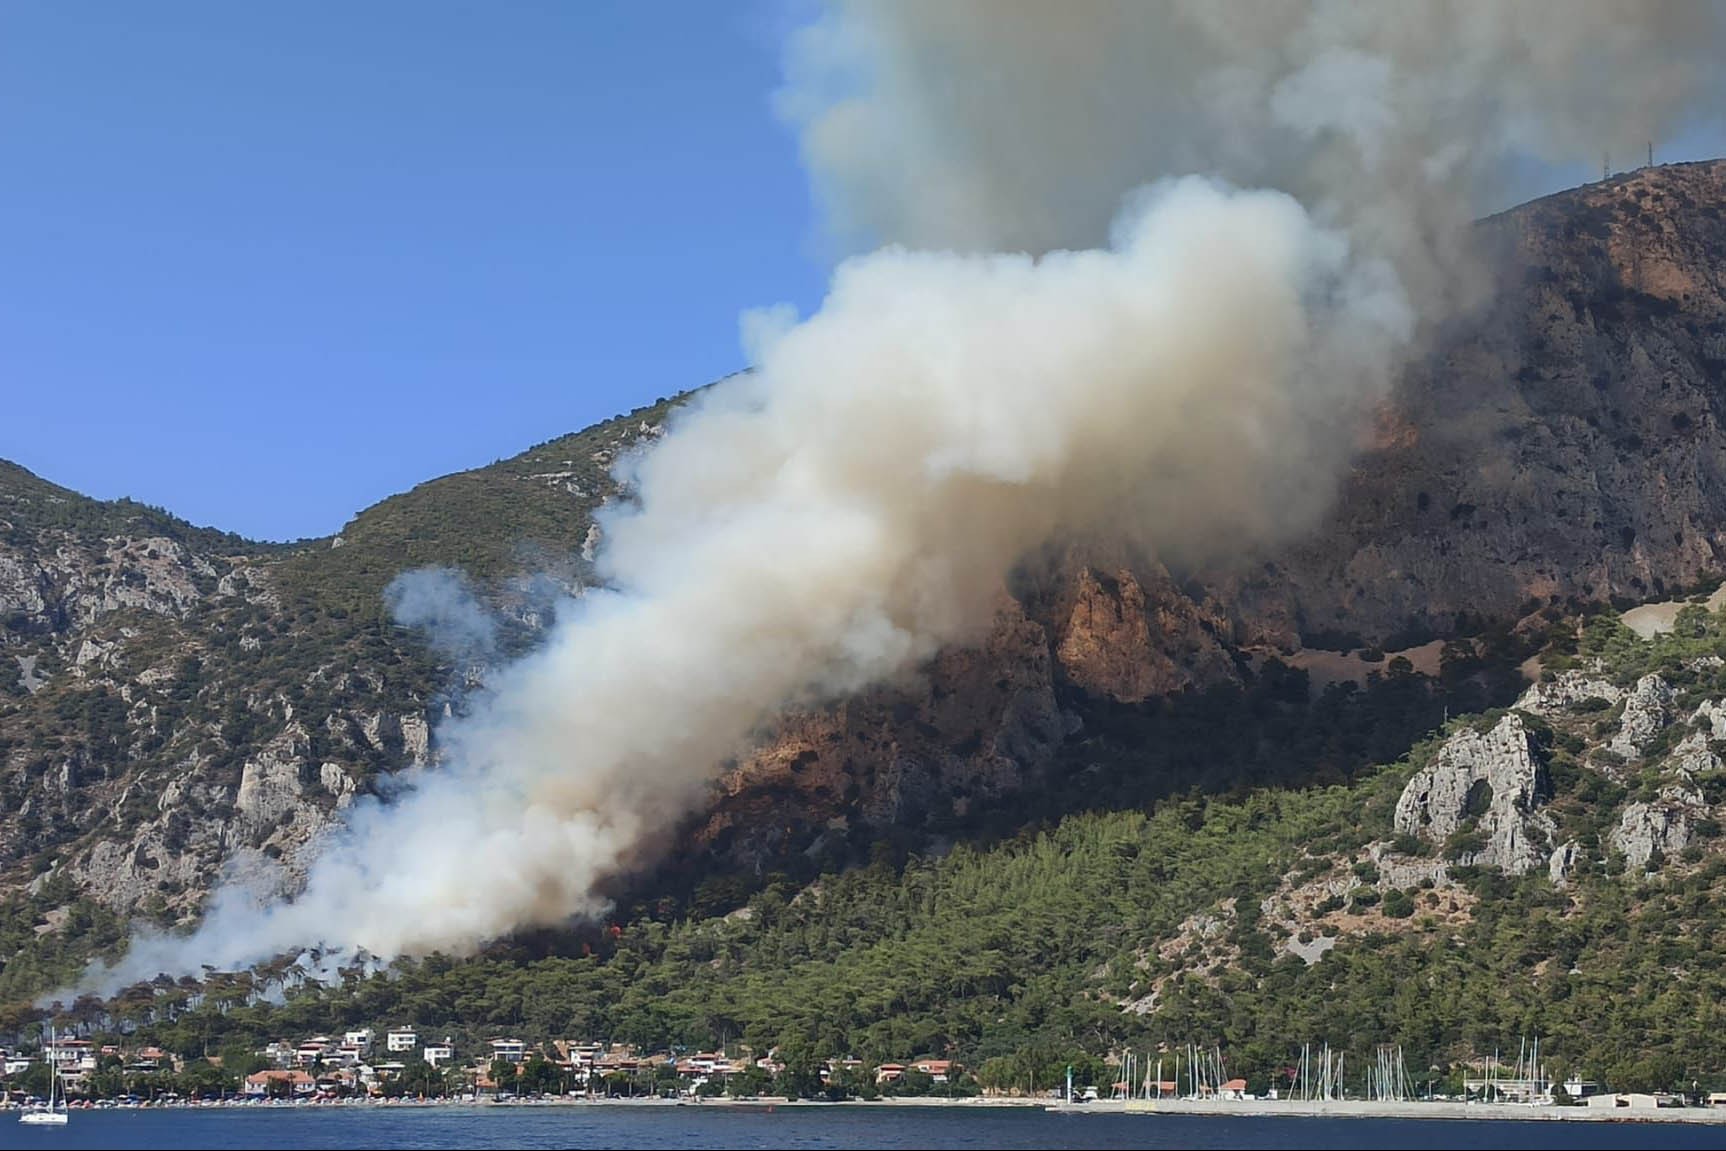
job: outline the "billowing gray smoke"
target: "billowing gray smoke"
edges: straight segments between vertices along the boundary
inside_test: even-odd
[[[363,803],[323,851],[298,899],[265,907],[226,891],[195,937],[146,946],[112,981],[205,963],[227,968],[314,943],[389,955],[470,948],[514,929],[601,910],[596,888],[701,798],[715,770],[784,712],[914,673],[937,649],[977,638],[1004,577],[1026,554],[1066,534],[1134,533],[1166,555],[1210,562],[1302,531],[1323,511],[1357,434],[1421,327],[1467,289],[1458,256],[1470,203],[1509,156],[1597,155],[1606,140],[1643,141],[1680,112],[1713,31],[1711,14],[1663,5],[1051,5],[945,1],[839,7],[792,45],[784,107],[800,126],[811,173],[840,230],[904,244],[843,262],[820,311],[803,322],[765,312],[746,324],[755,370],[701,396],[650,451],[624,465],[635,500],[606,514],[599,568],[610,586],[563,608],[544,650],[497,675],[470,715],[440,731],[446,761],[389,804]]]
[[[895,3],[839,3],[791,42],[782,112],[800,128],[804,157],[837,234],[849,243],[899,242],[915,247],[1039,251],[1099,244],[1128,190],[1170,175],[1201,173],[1289,191],[1326,223],[1341,223],[1376,253],[1391,258],[1421,304],[1436,307],[1454,287],[1436,275],[1456,268],[1457,228],[1484,208],[1502,206],[1507,183],[1530,162],[1598,164],[1604,153],[1628,162],[1691,116],[1710,115],[1720,88],[1721,9],[1716,5],[1630,0],[1466,0],[1402,3],[1175,0],[1049,4],[1036,0],[905,0]]]

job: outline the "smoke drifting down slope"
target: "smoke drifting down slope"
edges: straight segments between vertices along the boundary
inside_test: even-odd
[[[713,770],[785,707],[833,697],[910,672],[944,645],[964,641],[987,625],[995,592],[1016,560],[1060,530],[1106,529],[1086,509],[1136,524],[1167,546],[1206,550],[1297,528],[1324,506],[1348,413],[1375,399],[1411,319],[1380,265],[1351,261],[1346,241],[1313,225],[1297,202],[1277,192],[1236,192],[1195,178],[1158,188],[1122,224],[1116,249],[1026,258],[883,252],[843,265],[820,314],[761,342],[757,372],[714,390],[629,470],[638,502],[609,516],[601,565],[613,588],[568,604],[545,650],[505,672],[473,714],[441,732],[448,762],[391,805],[365,807],[321,858],[296,902],[260,910],[233,892],[191,942],[165,941],[173,953],[226,968],[316,942],[383,955],[461,949],[514,929],[600,909],[593,888],[699,797]],[[141,947],[128,972],[141,975],[172,959]]]
[[[315,944],[376,956],[466,950],[512,930],[602,910],[596,888],[701,799],[714,772],[785,712],[910,674],[941,648],[979,635],[1004,577],[1026,554],[1062,536],[1130,536],[1166,557],[1208,563],[1286,538],[1313,524],[1347,463],[1360,418],[1381,400],[1420,327],[1466,293],[1459,243],[1467,191],[1513,143],[1500,128],[1469,138],[1495,107],[1528,132],[1566,112],[1577,63],[1545,60],[1553,27],[1470,7],[1435,9],[1427,32],[1473,43],[1482,60],[1543,59],[1533,75],[1470,74],[1461,89],[1435,49],[1332,6],[1277,8],[1276,38],[1220,50],[1247,10],[1119,8],[1055,35],[1039,7],[981,16],[952,4],[841,10],[809,36],[871,57],[872,89],[829,106],[794,86],[819,182],[850,209],[871,204],[870,230],[967,251],[881,250],[841,264],[820,312],[798,325],[773,312],[746,323],[756,370],[706,393],[649,452],[625,464],[632,502],[607,514],[598,565],[609,586],[564,606],[544,650],[499,674],[470,714],[440,731],[446,765],[417,775],[391,803],[357,803],[292,902],[263,905],[234,885],[191,939],[140,938],[108,986],[166,971],[236,967]],[[1090,83],[1087,60],[1123,35],[1191,90],[1165,107],[1143,86],[1122,88],[1146,113],[1100,121],[1126,156],[1165,131],[1182,162],[1277,182],[1306,198],[1196,177],[1162,180],[1127,197],[1106,247],[1033,256],[975,253],[1000,238],[1042,251],[1090,227],[1091,203],[1119,200],[1155,166],[1098,162],[1109,141],[1062,142],[1068,109],[1047,77]],[[965,147],[912,139],[904,188],[885,149],[863,180],[857,155],[835,168],[832,121],[879,115]],[[1663,8],[1564,5],[1567,22],[1584,13],[1618,56],[1659,50],[1685,21]],[[990,60],[1010,61],[1000,114],[1036,112],[1016,130],[1027,151],[1005,150],[993,107],[955,111],[941,103]],[[1681,107],[1682,76],[1665,96],[1637,107],[1620,128],[1650,127]],[[919,170],[961,190],[912,217]],[[957,88],[926,83],[924,56],[952,69]],[[793,71],[814,86],[809,40]],[[1235,132],[1203,137],[1219,115]],[[1231,163],[1259,143],[1260,162]]]

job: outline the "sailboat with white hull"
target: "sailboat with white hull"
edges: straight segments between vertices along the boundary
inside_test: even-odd
[[[57,1048],[54,1030],[50,1028],[47,1044],[45,1051],[50,1073],[50,1091],[46,1108],[27,1110],[20,1116],[19,1123],[37,1125],[66,1125],[69,1119],[64,1100],[60,1094],[60,1076],[55,1056]]]

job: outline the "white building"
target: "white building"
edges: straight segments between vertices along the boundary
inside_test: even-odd
[[[5,1076],[21,1074],[28,1071],[33,1063],[32,1059],[19,1055],[9,1055],[4,1060],[3,1067]]]
[[[597,1042],[581,1042],[565,1041],[564,1046],[567,1052],[571,1067],[573,1084],[579,1087],[586,1087],[594,1077],[596,1064],[605,1051],[604,1045]]]
[[[63,1071],[70,1070],[94,1070],[96,1063],[95,1052],[91,1043],[86,1040],[59,1040],[51,1046],[44,1047],[47,1061]]]
[[[455,1051],[449,1036],[440,1043],[429,1043],[425,1045],[422,1054],[426,1063],[434,1067],[455,1060]]]
[[[389,1052],[397,1052],[410,1051],[418,1046],[418,1038],[416,1030],[411,1027],[391,1028],[386,1035],[386,1047]]]
[[[526,1042],[516,1039],[498,1038],[490,1041],[493,1060],[501,1060],[514,1064],[522,1063],[526,1056]]]
[[[597,1042],[568,1042],[567,1046],[571,1063],[576,1067],[592,1067],[605,1052],[605,1046]]]
[[[344,1036],[344,1045],[357,1048],[362,1055],[370,1052],[374,1037],[374,1032],[369,1028],[347,1031]]]

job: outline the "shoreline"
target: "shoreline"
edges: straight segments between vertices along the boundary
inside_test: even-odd
[[[895,1097],[866,1101],[795,1100],[778,1097],[684,1099],[559,1096],[546,1098],[507,1100],[444,1098],[297,1100],[240,1099],[75,1106],[71,1111],[246,1110],[414,1109],[463,1108],[470,1110],[563,1108],[707,1108],[753,1112],[831,1108],[905,1109],[914,1108],[1032,1109],[1060,1115],[1106,1115],[1265,1118],[1480,1121],[1726,1124],[1726,1107],[1616,1108],[1446,1101],[1296,1100],[1104,1100],[1070,1104],[1054,1098],[998,1097],[933,1098]],[[4,1106],[0,1114],[24,1110],[17,1106]]]
[[[427,1109],[436,1108],[499,1109],[565,1107],[671,1108],[711,1108],[753,1111],[842,1107],[941,1107],[1052,1109],[1059,1100],[1009,1097],[884,1097],[873,1100],[836,1101],[769,1096],[693,1098],[552,1096],[539,1098],[499,1100],[489,1098],[425,1097],[312,1099],[229,1098],[220,1100],[183,1100],[129,1103],[106,1101],[71,1105],[70,1111],[197,1110],[221,1109],[260,1110],[358,1109],[385,1108]],[[35,1109],[10,1104],[0,1105],[0,1115]]]

